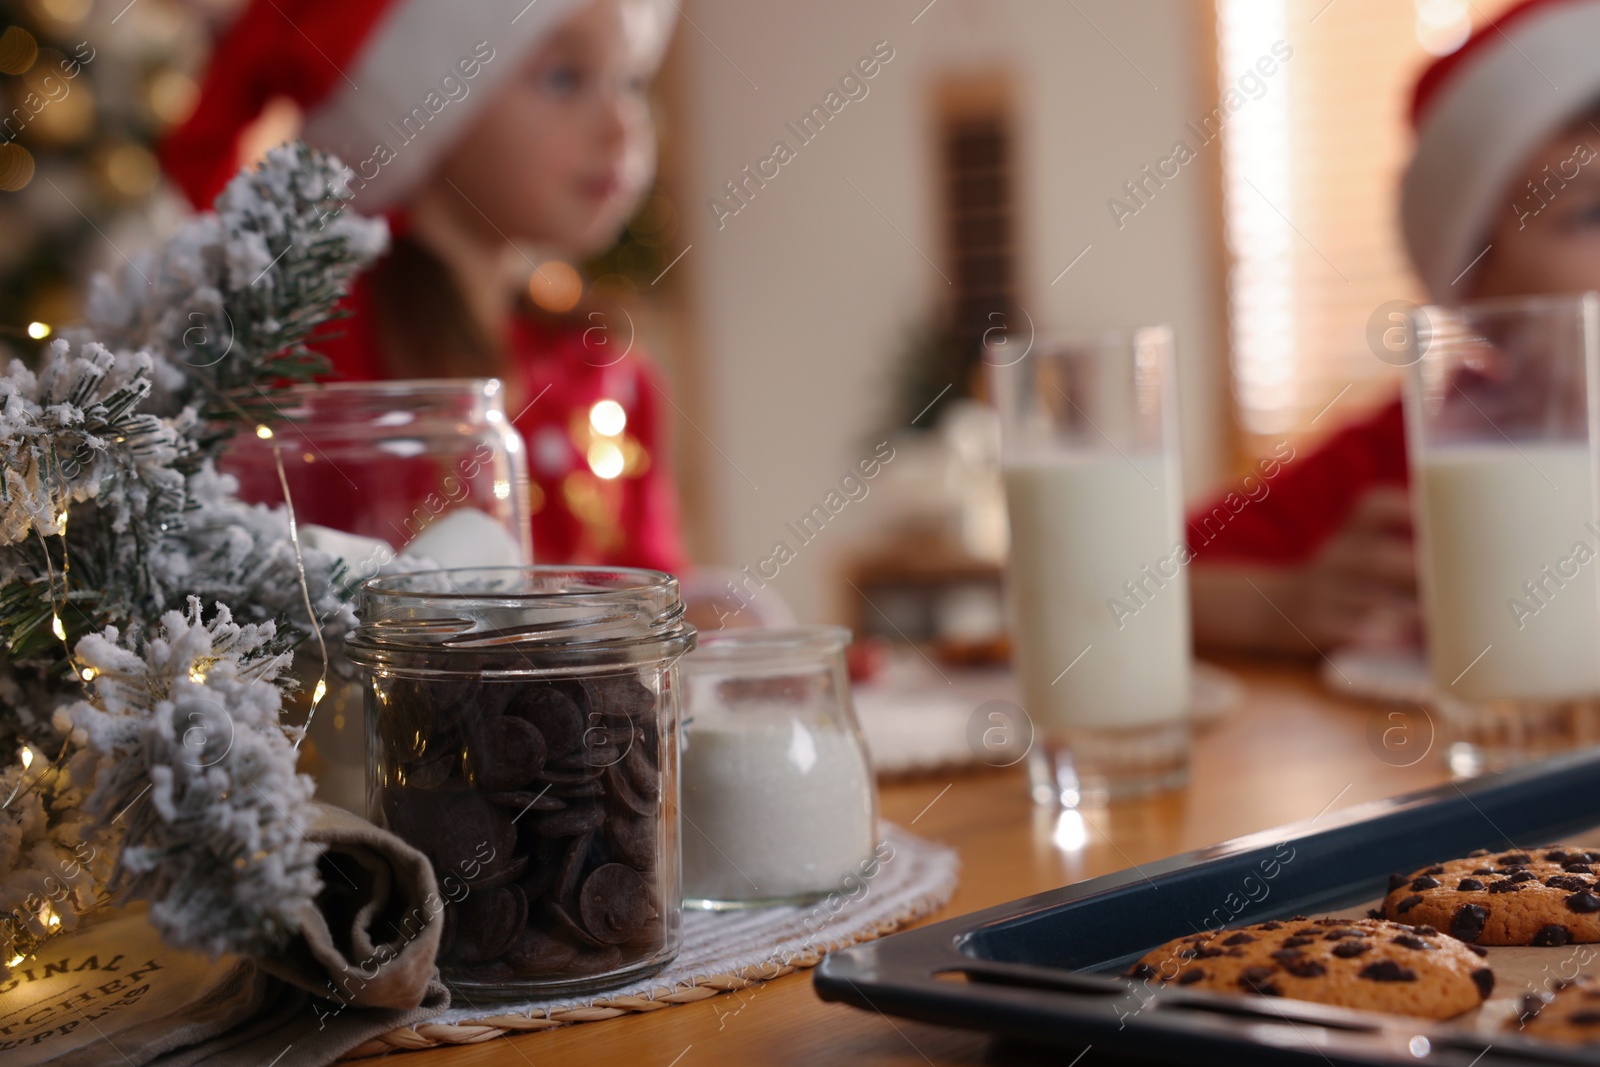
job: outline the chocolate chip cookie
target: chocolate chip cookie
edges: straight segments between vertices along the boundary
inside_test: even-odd
[[[1572,980],[1559,980],[1552,992],[1543,994],[1531,992],[1524,994],[1519,1003],[1519,1011],[1507,1024],[1507,1029],[1520,1031],[1528,1036],[1564,1043],[1600,1043],[1600,977],[1580,976]]]
[[[1477,950],[1427,925],[1418,926],[1373,919],[1294,919],[1178,938],[1150,952],[1130,969],[1127,976],[1155,983],[1216,992],[1284,997],[1357,1009],[1444,1019],[1478,1007],[1493,989],[1494,977]]]
[[[1464,941],[1497,946],[1558,946],[1570,943],[1600,941],[1600,852],[1559,845],[1524,851],[1476,852],[1465,858],[1437,864],[1406,875],[1392,875],[1382,913],[1393,921],[1430,924]]]

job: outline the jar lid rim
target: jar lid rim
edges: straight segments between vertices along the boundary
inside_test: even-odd
[[[728,660],[788,653],[831,653],[840,651],[849,644],[852,634],[848,627],[823,624],[802,624],[790,626],[763,628],[743,628],[700,633],[692,660],[702,663],[713,659]]]
[[[677,587],[678,579],[670,573],[642,568],[614,567],[608,568],[565,565],[522,565],[452,568],[375,576],[364,581],[360,587],[363,594],[412,598],[431,603],[441,603],[457,600],[490,598],[514,602],[552,603],[627,592],[671,592]],[[516,575],[537,579],[582,578],[593,584],[583,588],[561,588],[552,590],[472,589],[454,588],[443,592],[413,587],[418,583],[442,578],[453,586],[457,585],[454,575],[464,580],[470,575],[511,578]],[[623,579],[607,583],[602,580],[607,577]]]

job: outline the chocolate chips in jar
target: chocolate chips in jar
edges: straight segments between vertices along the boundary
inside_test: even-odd
[[[381,752],[395,754],[399,775],[381,791],[382,814],[390,827],[424,851],[436,867],[448,917],[439,963],[446,979],[483,983],[590,978],[660,954],[665,944],[661,879],[662,793],[656,694],[631,673],[559,682],[483,681],[464,691],[458,683],[407,683],[388,687],[378,727]]]
[[[681,940],[678,804],[679,658],[695,644],[674,577],[659,572],[612,568],[510,567],[453,569],[373,578],[362,584],[357,603],[358,628],[346,640],[347,657],[365,671],[371,814],[428,855],[438,879],[445,927],[438,959],[444,980],[472,998],[522,998],[615,986],[660,969],[676,954]]]

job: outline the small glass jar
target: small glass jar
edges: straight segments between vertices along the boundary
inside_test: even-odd
[[[712,909],[802,903],[821,898],[869,870],[876,840],[876,795],[874,778],[854,712],[844,654],[851,633],[840,626],[801,626],[792,628],[729,630],[701,635],[698,649],[683,661],[687,713],[682,770],[684,896],[686,906]]]
[[[327,383],[290,388],[269,412],[270,439],[243,432],[232,440],[219,466],[239,480],[239,497],[247,503],[282,505],[286,479],[304,539],[345,556],[351,584],[376,575],[397,553],[428,556],[445,567],[528,564],[533,562],[528,509],[528,474],[523,441],[506,417],[502,385],[497,379],[428,379]],[[366,755],[360,688],[328,676],[329,691],[311,720],[303,767],[316,781],[318,798],[359,813],[364,810]],[[296,657],[306,695],[313,691],[321,666],[304,653]],[[306,529],[313,525],[381,541],[383,545],[333,539]],[[281,480],[274,449],[284,463]],[[297,713],[303,718],[308,710],[303,699]]]
[[[346,641],[347,655],[366,672],[370,817],[429,855],[439,880],[445,924],[438,962],[445,982],[468,997],[523,998],[611,987],[662,968],[677,952],[681,939],[678,780],[679,720],[677,661],[696,642],[672,575],[627,569],[530,567],[447,570],[371,579],[361,586],[358,629]]]

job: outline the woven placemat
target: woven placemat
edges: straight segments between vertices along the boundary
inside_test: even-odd
[[[958,862],[954,850],[914,836],[885,823],[877,869],[815,905],[720,912],[686,911],[680,955],[663,971],[631,985],[585,997],[474,1005],[457,998],[456,1006],[420,1025],[391,1031],[348,1052],[346,1060],[390,1052],[481,1042],[509,1033],[542,1030],[700,1001],[813,966],[829,951],[875,938],[941,908],[955,892]]]

